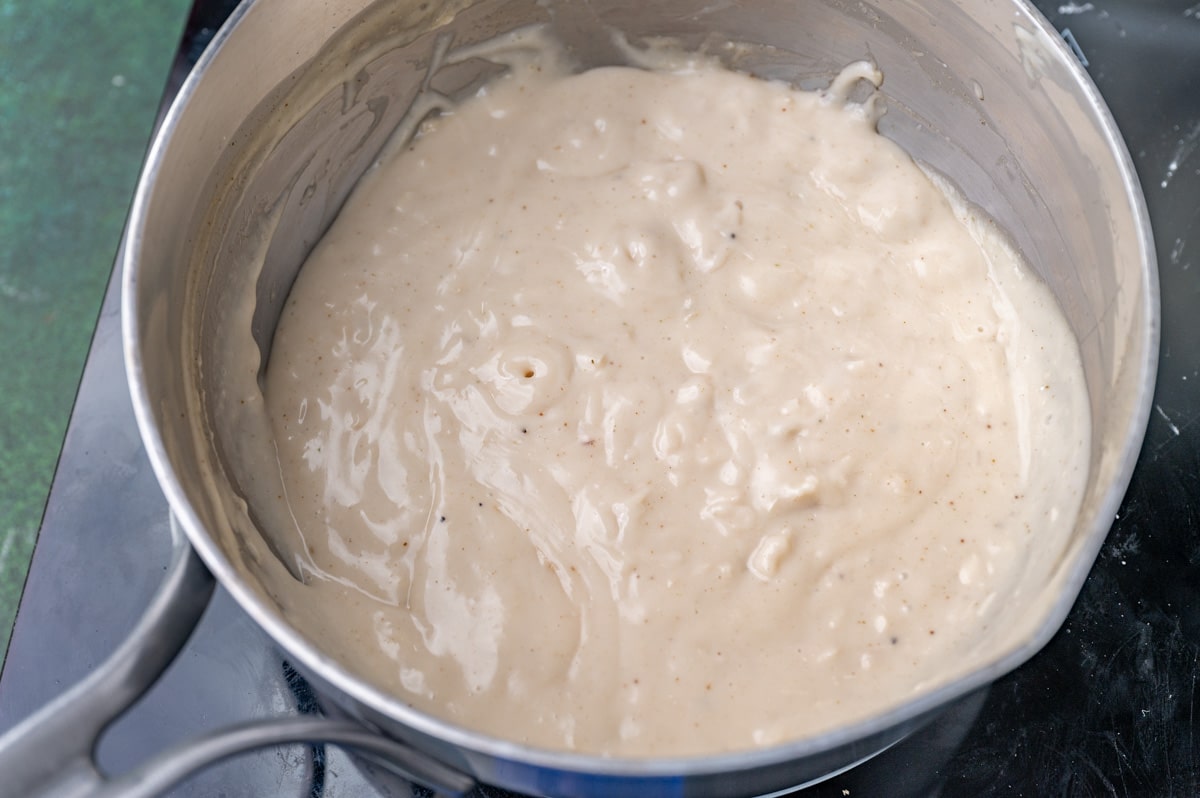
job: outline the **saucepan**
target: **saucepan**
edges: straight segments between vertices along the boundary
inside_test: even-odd
[[[717,796],[763,794],[819,780],[888,747],[945,707],[1016,667],[1037,652],[1057,630],[1077,596],[1127,487],[1148,420],[1158,349],[1158,285],[1148,217],[1128,152],[1097,91],[1059,34],[1024,0],[658,0],[247,0],[235,11],[180,92],[151,148],[127,230],[123,301],[126,364],[137,419],[150,460],[179,525],[179,554],[164,591],[129,645],[84,687],[0,741],[0,757],[8,784],[53,785],[65,794],[150,794],[205,762],[249,747],[305,739],[341,742],[377,764],[451,794],[484,783],[530,794],[589,798],[608,795]],[[362,679],[344,664],[353,652],[327,651],[284,613],[265,576],[287,567],[260,499],[279,476],[248,465],[271,447],[270,433],[230,408],[230,393],[255,382],[295,273],[361,176],[410,125],[414,106],[471,92],[495,73],[495,65],[477,58],[446,58],[447,54],[530,24],[546,26],[584,67],[623,62],[626,53],[614,33],[635,44],[660,36],[724,59],[734,68],[808,88],[825,85],[849,62],[868,58],[882,68],[887,109],[879,128],[991,216],[1054,292],[1080,345],[1093,423],[1089,477],[1081,512],[1064,548],[1027,565],[1037,610],[1012,619],[982,666],[863,720],[811,737],[751,751],[680,758],[606,758],[538,749],[471,731],[423,713]],[[335,719],[284,721],[219,734],[114,782],[95,776],[88,742],[134,692],[128,685],[151,678],[181,644],[210,592],[209,570],[312,683]],[[54,750],[74,757],[69,768],[48,765]],[[102,708],[86,697],[98,692],[112,695]],[[59,710],[76,715],[48,728]]]

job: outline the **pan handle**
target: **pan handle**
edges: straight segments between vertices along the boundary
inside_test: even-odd
[[[353,722],[301,716],[250,723],[222,730],[182,744],[162,754],[131,773],[103,784],[93,792],[87,794],[87,798],[155,798],[194,772],[232,756],[258,749],[292,743],[318,743],[340,745],[369,758],[372,762],[411,782],[427,787],[440,796],[459,798],[468,794],[476,785],[472,778],[439,763],[403,744],[383,736]]]
[[[0,737],[0,796],[63,798],[149,798],[160,794],[200,769],[237,754],[274,745],[294,743],[328,743],[351,748],[397,774],[446,796],[463,796],[474,787],[473,779],[414,751],[409,747],[350,722],[302,716],[260,721],[217,731],[166,751],[128,774],[111,779],[101,772],[93,759],[97,743],[104,730],[150,688],[183,648],[207,606],[215,588],[213,578],[172,518],[173,555],[167,574],[141,619],[113,654],[84,679]]]

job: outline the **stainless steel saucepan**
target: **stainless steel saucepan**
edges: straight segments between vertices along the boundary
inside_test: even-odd
[[[887,748],[947,705],[1023,663],[1048,641],[1066,616],[1104,539],[1128,483],[1147,422],[1158,348],[1158,286],[1149,223],[1130,158],[1097,90],[1053,29],[1023,0],[656,0],[245,0],[181,90],[151,149],[127,229],[124,298],[125,357],[136,415],[150,460],[182,530],[176,566],[135,638],[87,683],[0,740],[0,794],[151,795],[211,760],[251,747],[307,738],[348,745],[379,767],[406,774],[446,793],[461,794],[477,781],[531,794],[595,798],[614,795],[721,796],[761,794],[818,780]],[[265,362],[280,309],[300,264],[418,99],[468,92],[495,71],[487,62],[434,57],[530,24],[547,25],[585,67],[622,62],[611,33],[618,30],[634,43],[660,35],[725,58],[737,69],[807,87],[824,85],[848,62],[868,58],[884,69],[887,109],[880,130],[953,183],[1000,224],[1053,290],[1071,323],[1082,352],[1094,426],[1089,479],[1083,509],[1064,551],[1030,564],[1024,583],[1043,611],[1009,620],[987,665],[864,721],[770,748],[715,756],[660,759],[604,758],[536,749],[480,734],[421,713],[359,678],[341,663],[348,652],[326,651],[287,618],[259,575],[280,565],[277,546],[256,496],[267,478],[242,466],[244,452],[272,445],[263,434],[216,410],[236,375],[229,344],[255,346]],[[96,735],[180,647],[212,588],[205,566],[311,681],[340,719],[279,721],[208,737],[114,781],[97,775],[90,756]]]

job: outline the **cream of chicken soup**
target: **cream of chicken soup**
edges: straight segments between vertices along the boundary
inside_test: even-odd
[[[1013,585],[1029,559],[1062,548],[1086,479],[1089,423],[1077,346],[1051,295],[990,226],[938,188],[901,149],[877,133],[875,99],[848,101],[852,85],[881,78],[869,64],[854,64],[825,92],[806,93],[692,60],[668,69],[601,68],[572,76],[545,54],[525,56],[471,99],[423,124],[414,140],[367,175],[299,274],[275,336],[265,393],[305,581],[282,590],[283,607],[357,672],[421,709],[478,731],[541,747],[622,756],[692,755],[770,745],[868,716],[956,673],[981,649],[999,614],[1019,609]]]

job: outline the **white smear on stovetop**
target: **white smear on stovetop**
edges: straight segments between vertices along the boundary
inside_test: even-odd
[[[1160,185],[1162,189],[1166,189],[1180,167],[1195,151],[1200,143],[1200,122],[1196,122],[1189,133],[1181,139],[1177,144]]]
[[[1162,408],[1161,405],[1154,405],[1157,412],[1166,422],[1169,428],[1175,436],[1180,436],[1180,429],[1170,418]]]
[[[1186,247],[1186,240],[1181,237],[1176,239],[1169,256],[1170,262],[1174,265],[1178,265]],[[1190,267],[1190,263],[1184,263],[1182,267],[1185,271]]]
[[[1072,2],[1058,6],[1058,13],[1061,15],[1071,15],[1082,14],[1094,10],[1094,6],[1091,2],[1081,4]]]

